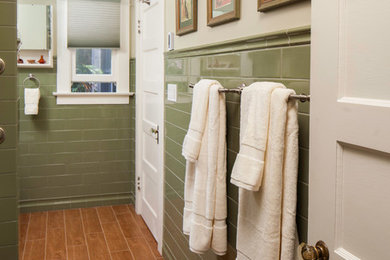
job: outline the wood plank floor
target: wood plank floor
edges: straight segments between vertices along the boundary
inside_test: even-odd
[[[140,259],[145,260],[158,260],[163,259],[157,250],[157,244],[142,218],[136,214],[133,205],[119,205],[117,206],[108,206],[92,208],[75,209],[21,214],[19,217],[19,260],[115,260]]]

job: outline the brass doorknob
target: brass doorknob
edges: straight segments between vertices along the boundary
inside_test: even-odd
[[[4,129],[0,127],[0,144],[4,142],[5,140],[5,134],[6,136]]]
[[[306,260],[329,260],[329,251],[327,245],[322,241],[318,241],[315,246],[312,246],[308,245],[305,243],[302,248],[301,254],[303,259]]]
[[[0,58],[0,75],[4,73],[5,69],[5,64],[4,60]]]

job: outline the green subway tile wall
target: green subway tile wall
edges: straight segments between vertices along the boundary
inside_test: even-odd
[[[130,105],[56,105],[56,101],[52,93],[56,91],[56,68],[51,69],[19,69],[18,86],[20,98],[19,109],[19,135],[18,172],[20,179],[20,207],[22,212],[44,210],[117,204],[134,202],[135,156],[135,99],[130,97]],[[41,97],[39,105],[39,115],[33,116],[24,114],[23,81],[29,73],[33,73],[41,82]],[[135,60],[130,60],[131,91],[135,91]],[[26,85],[34,87],[34,82],[27,82]]]
[[[17,176],[16,172],[17,164],[17,146],[18,140],[17,136],[18,122],[17,104],[18,100],[16,81],[17,74],[16,67],[16,1],[9,0],[0,0],[0,57],[6,62],[6,69],[4,74],[0,75],[0,125],[5,131],[6,135],[6,139],[4,143],[0,144],[0,259],[9,260],[13,260],[18,258],[18,207]]]
[[[165,100],[165,128],[166,132],[165,145],[165,187],[164,222],[164,239],[163,254],[168,259],[215,259],[217,258],[212,252],[202,255],[196,255],[188,250],[188,238],[182,232],[182,218],[184,191],[185,161],[181,155],[182,143],[189,125],[192,97],[192,90],[188,88],[188,83],[195,83],[202,78],[217,79],[225,88],[234,88],[244,83],[249,84],[256,81],[272,81],[281,82],[289,88],[295,89],[297,93],[309,93],[310,63],[310,47],[307,43],[290,47],[288,43],[281,47],[235,51],[221,54],[205,55],[203,51],[198,55],[183,57],[185,54],[176,55],[171,53],[166,53],[166,84],[177,84],[178,88],[177,103]],[[238,188],[229,182],[231,171],[239,149],[240,115],[240,97],[236,94],[226,94],[227,122],[227,144],[228,222],[228,238],[230,249],[226,259],[235,259],[235,252],[238,206]],[[309,122],[309,103],[299,103],[300,144],[299,155],[298,209],[297,222],[301,241],[307,241],[308,176]]]

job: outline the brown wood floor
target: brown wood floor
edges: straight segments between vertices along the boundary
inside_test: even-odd
[[[19,228],[19,260],[26,260],[120,260],[135,259],[150,260],[163,259],[157,250],[157,244],[146,225],[141,216],[137,215],[132,205],[120,205],[116,206],[111,206],[43,212],[28,213],[20,215]]]

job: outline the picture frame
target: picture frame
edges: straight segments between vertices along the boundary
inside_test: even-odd
[[[207,25],[211,27],[219,25],[240,19],[240,0],[207,0]]]
[[[193,32],[197,31],[198,20],[197,7],[197,0],[176,0],[176,33],[179,37],[180,36]]]
[[[261,12],[265,12],[279,7],[301,1],[303,0],[258,0],[258,11]]]

